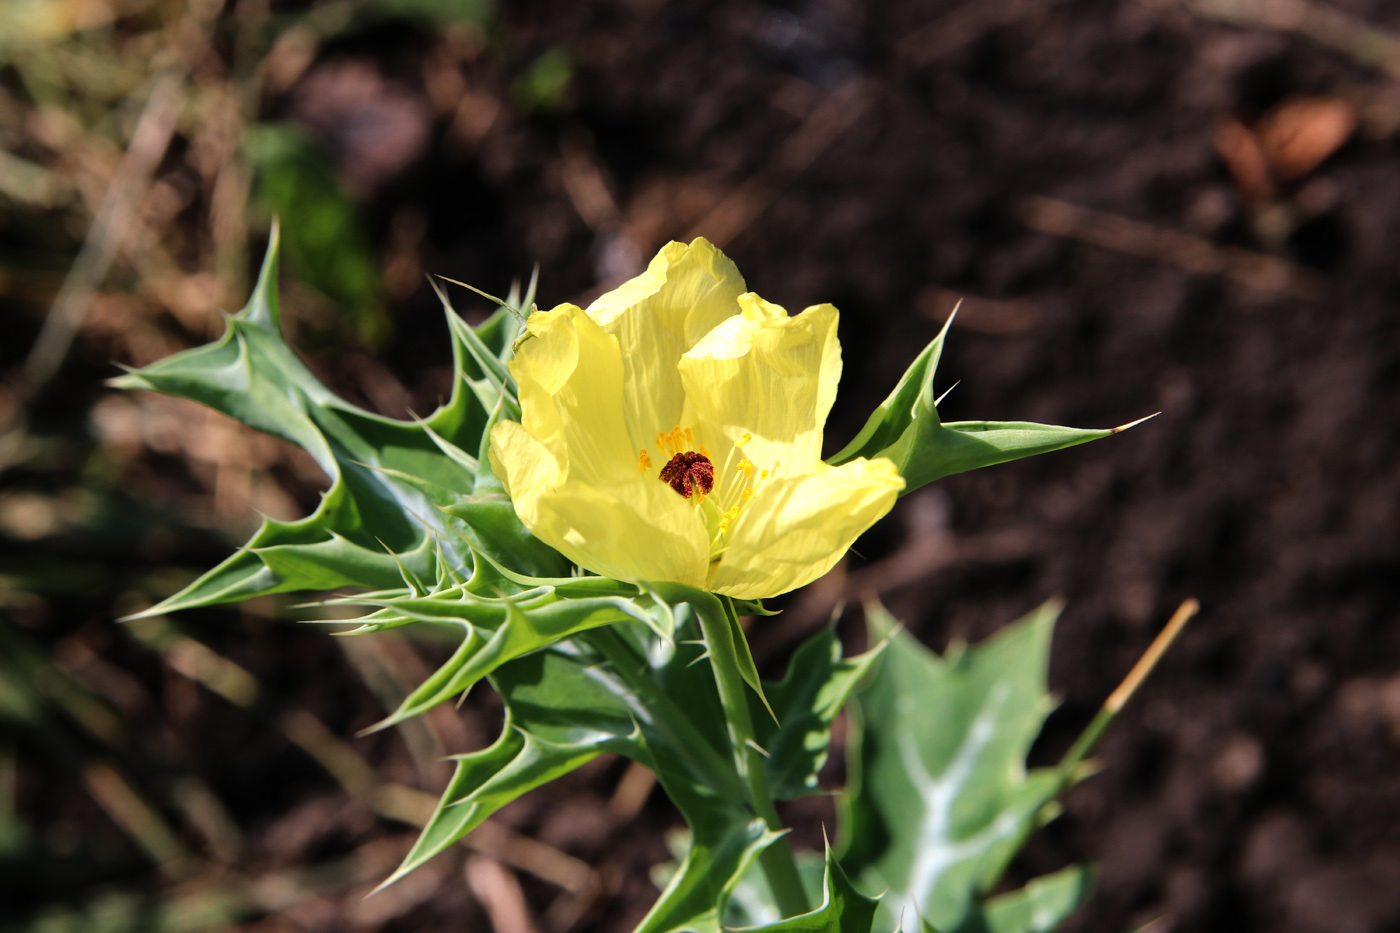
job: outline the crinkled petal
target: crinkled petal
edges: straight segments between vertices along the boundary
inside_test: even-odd
[[[684,394],[676,366],[682,355],[723,320],[740,313],[736,301],[746,288],[735,265],[708,241],[700,237],[689,245],[671,242],[660,251],[643,274],[598,298],[588,308],[589,315],[618,341],[623,359],[624,383],[623,413],[632,448],[652,445],[656,434],[680,424],[684,406]]]
[[[637,450],[629,442],[622,419],[623,365],[617,341],[575,305],[562,305],[551,311],[532,314],[527,325],[534,336],[523,343],[509,365],[518,387],[524,429],[554,455],[563,474],[573,481],[608,482],[625,478],[636,470]]]
[[[788,475],[808,473],[820,461],[823,427],[834,399],[842,367],[837,331],[838,312],[830,303],[812,307],[790,318],[783,309],[748,293],[738,299],[744,314],[724,320],[692,348],[678,363],[687,398],[685,423],[693,426],[697,436],[725,463],[732,445],[748,432],[753,438],[742,454],[762,469],[776,466]],[[731,482],[736,475],[732,471],[722,480]]]
[[[859,458],[835,468],[821,463],[815,471],[804,475],[778,477],[768,482],[740,513],[732,529],[730,543],[712,575],[708,588],[736,598],[749,599],[771,597],[810,583],[830,570],[860,534],[888,512],[905,484],[893,462],[883,458],[872,460]]]
[[[499,421],[492,428],[488,453],[493,472],[502,482],[522,522],[530,528],[535,512],[535,501],[541,492],[556,486],[564,479],[562,465],[550,450],[529,433],[520,423],[512,421]]]
[[[489,453],[493,470],[502,481],[522,522],[534,535],[586,569],[610,578],[630,580],[670,580],[703,587],[709,563],[709,540],[703,522],[689,502],[652,477],[634,471],[620,480],[597,484],[570,479],[553,453],[517,422],[502,421],[493,426]]]
[[[530,519],[521,520],[541,539],[582,567],[606,577],[632,581],[674,581],[697,587],[704,586],[709,563],[709,541],[703,524],[690,503],[661,482],[639,477],[601,486],[570,482],[542,492],[534,502]]]

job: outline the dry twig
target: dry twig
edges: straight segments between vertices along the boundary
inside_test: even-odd
[[[158,78],[133,134],[131,143],[88,231],[81,248],[27,358],[23,374],[25,399],[31,398],[54,376],[82,322],[94,295],[133,226],[137,211],[149,189],[154,171],[169,146],[183,100],[183,73],[173,72]]]
[[[1028,226],[1045,233],[1077,240],[1120,253],[1171,263],[1189,272],[1226,277],[1250,288],[1305,299],[1317,299],[1323,291],[1323,279],[1315,273],[1278,258],[1233,247],[1221,246],[1194,235],[1155,226],[1045,197],[1030,197],[1021,204],[1021,217]]]
[[[1295,33],[1323,46],[1339,51],[1358,63],[1376,69],[1393,77],[1400,77],[1400,37],[1371,25],[1356,17],[1335,8],[1304,0],[1189,0],[1188,5],[1193,12],[1205,18],[1238,25],[1259,27]]]

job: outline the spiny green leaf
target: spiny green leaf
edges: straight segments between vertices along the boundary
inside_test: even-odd
[[[499,740],[487,749],[457,758],[457,772],[442,797],[437,810],[405,861],[384,884],[392,883],[459,840],[505,803],[607,751],[643,758],[646,748],[638,733],[638,724],[625,697],[626,689],[611,681],[598,658],[572,642],[561,642],[553,650],[542,651],[501,666],[492,674],[492,682],[507,704],[507,719]]]
[[[519,520],[512,503],[503,493],[460,497],[454,504],[442,509],[451,520],[449,527],[477,551],[489,555],[503,565],[532,576],[555,577],[565,573],[569,567],[567,560],[528,531]]]
[[[827,628],[800,646],[792,656],[784,679],[778,683],[766,682],[765,691],[773,706],[776,723],[754,702],[752,711],[757,742],[769,753],[765,763],[771,790],[776,799],[789,799],[818,792],[817,777],[827,758],[831,727],[854,687],[865,677],[876,662],[886,643],[882,642],[863,655],[842,659],[840,643],[832,628]]]
[[[923,407],[921,398],[917,419],[894,445],[880,451],[875,455],[892,459],[908,483],[903,494],[946,476],[1059,450],[1106,437],[1125,429],[1081,429],[1024,422],[967,422],[939,423],[936,407]]]
[[[1034,879],[1020,889],[990,898],[958,933],[1049,933],[1059,927],[1087,898],[1093,887],[1095,873],[1090,867],[1080,865],[1067,868],[1055,873]]]
[[[519,419],[519,410],[514,381],[505,364],[503,357],[486,344],[478,334],[451,310],[452,306],[445,292],[435,279],[430,279],[430,283],[448,315],[449,325],[454,335],[466,349],[476,369],[466,369],[466,376],[475,387],[486,382],[494,391],[488,397],[498,396],[507,400],[507,407],[513,418]],[[504,322],[497,326],[504,329]]]
[[[931,393],[934,375],[940,360],[946,337],[955,315],[956,311],[947,320],[936,337],[929,343],[905,372],[890,395],[872,412],[863,428],[847,446],[828,460],[835,466],[861,456],[872,458],[895,443],[914,421],[917,403],[923,395]]]
[[[481,452],[491,419],[511,410],[513,388],[503,362],[517,325],[504,311],[485,322],[479,334],[459,319],[444,300],[457,375],[449,401],[424,420],[404,423],[368,413],[335,397],[313,375],[280,334],[276,289],[279,231],[274,225],[262,271],[246,308],[228,319],[225,334],[216,342],[171,356],[113,381],[121,388],[152,390],[193,399],[309,451],[332,481],[313,515],[296,522],[266,521],[242,551],[143,615],[243,599],[265,593],[356,586],[384,589],[402,581],[401,565],[422,580],[465,575],[472,564],[472,547],[532,575],[559,576],[569,568],[563,558],[528,535],[505,500],[471,498],[483,491],[483,465],[466,451]]]
[[[835,466],[858,457],[884,457],[892,460],[906,481],[902,496],[945,476],[1071,447],[1117,433],[1141,422],[1135,422],[1112,429],[1080,429],[1024,422],[941,422],[934,390],[935,373],[953,316],[908,369],[890,395],[876,408],[861,431],[847,446],[828,460]]]
[[[777,838],[743,806],[743,790],[733,772],[712,680],[702,666],[692,666],[686,652],[651,653],[656,637],[643,623],[631,620],[558,642],[549,648],[500,666],[491,677],[507,706],[510,726],[519,738],[503,738],[491,749],[463,759],[458,767],[471,768],[445,793],[435,817],[395,879],[460,838],[491,811],[539,784],[540,775],[556,776],[602,751],[619,753],[650,767],[693,829],[693,843],[686,859],[638,929],[644,933],[695,930],[717,933],[727,896],[763,848]],[[695,620],[681,613],[682,634],[695,634]]]
[[[598,746],[585,743],[557,745],[543,741],[533,734],[516,728],[508,716],[501,735],[493,745],[483,751],[456,757],[456,770],[436,811],[402,864],[380,887],[392,884],[465,836],[498,809],[528,791],[576,769],[594,758],[601,750]]]
[[[822,903],[820,907],[808,913],[748,929],[770,933],[871,933],[881,899],[864,896],[854,886],[828,846],[826,852]]]
[[[650,650],[647,630],[629,622],[585,635],[596,644],[613,643],[609,659],[611,668],[618,673],[646,744],[646,758],[637,758],[648,764],[691,828],[692,838],[689,852],[638,929],[638,933],[666,933],[689,930],[718,933],[728,899],[758,855],[778,838],[745,806],[746,794],[733,767],[733,754],[713,676],[705,663],[693,663],[700,654],[698,619],[690,603],[676,602],[676,648],[662,652]]]
[[[425,539],[412,549],[396,554],[382,548],[378,554],[369,548],[357,545],[332,531],[329,540],[307,544],[281,544],[248,548],[284,585],[294,581],[297,590],[317,589],[326,590],[348,585],[361,586],[389,586],[401,581],[406,571],[416,576],[430,573],[436,560],[431,540]]]
[[[732,891],[725,910],[724,923],[725,928],[753,927],[775,922],[783,918],[777,903],[777,899],[760,865],[751,867]],[[825,872],[825,858],[812,851],[796,851],[794,857],[801,882],[809,903],[823,903],[823,887]],[[684,849],[676,855],[684,856]]]
[[[1049,642],[1058,608],[1046,606],[972,649],[953,648],[941,659],[904,631],[894,634],[880,661],[878,675],[856,694],[855,740],[850,744],[849,787],[843,810],[844,861],[867,891],[889,890],[881,906],[882,924],[895,925],[903,917],[904,930],[918,931],[920,916],[939,930],[957,930],[975,910],[976,900],[993,884],[1061,786],[1055,770],[1025,771],[1025,758],[1052,705],[1045,686]],[[889,632],[894,622],[875,605],[868,612],[876,632]]]
[[[548,592],[528,601],[520,597],[504,600],[472,598],[469,594],[457,593],[453,599],[434,596],[406,597],[387,601],[383,608],[406,618],[432,622],[454,622],[464,629],[463,641],[449,660],[407,697],[396,711],[368,731],[378,731],[420,714],[445,701],[461,696],[501,665],[583,631],[631,618],[644,619],[644,613],[630,600],[614,597],[558,599]]]
[[[657,581],[641,584],[658,603],[671,606],[684,604],[693,607],[696,612],[708,614],[724,623],[715,627],[721,634],[717,644],[707,643],[706,647],[710,655],[726,658],[734,665],[743,680],[753,691],[764,707],[766,717],[776,722],[776,715],[764,692],[745,634],[740,626],[732,604],[711,593],[678,583]]]
[[[760,853],[781,836],[768,830],[762,819],[755,818],[739,823],[732,808],[716,808],[713,812],[695,813],[689,850],[653,907],[633,933],[671,933],[684,930],[699,933],[719,933],[724,909],[731,892]]]
[[[764,690],[746,635],[740,623],[731,601],[723,605],[728,622],[728,630],[732,646],[723,646],[720,651],[732,651],[741,677],[764,707],[767,722],[777,725],[780,721]],[[765,717],[755,717],[756,722],[765,721]],[[716,653],[716,645],[710,647],[712,655]]]

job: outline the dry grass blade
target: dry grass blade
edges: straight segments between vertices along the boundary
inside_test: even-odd
[[[136,213],[149,188],[154,171],[169,146],[183,100],[183,73],[171,72],[157,79],[134,132],[130,145],[86,235],[81,248],[29,354],[23,371],[24,392],[31,398],[53,377],[67,352],[96,291],[135,223]]]
[[[83,783],[91,795],[115,822],[152,858],[166,877],[179,878],[187,875],[191,866],[188,854],[172,829],[166,824],[157,811],[138,794],[127,779],[109,764],[94,761],[84,765],[82,772]]]
[[[685,235],[685,241],[702,235],[722,247],[746,229],[750,223],[772,204],[784,188],[813,163],[865,113],[872,95],[867,82],[854,77],[839,87],[814,107],[803,122],[788,138],[767,165],[730,192]]]
[[[619,781],[613,794],[608,803],[608,810],[617,822],[622,823],[632,820],[640,812],[657,783],[654,772],[638,762],[631,762]]]
[[[1021,217],[1028,226],[1045,233],[1077,240],[1109,250],[1173,264],[1189,272],[1226,277],[1253,289],[1304,299],[1316,299],[1323,293],[1324,280],[1317,274],[1278,258],[1233,247],[1220,246],[1197,236],[1140,222],[1045,197],[1030,197],[1021,204]]]
[[[901,63],[914,68],[927,67],[939,59],[970,44],[992,30],[1030,16],[1042,13],[1055,4],[1054,0],[971,0],[956,10],[911,33],[899,42],[895,49],[895,56]]]
[[[1187,623],[1199,612],[1200,604],[1195,598],[1184,600],[1167,623],[1126,677],[1105,702],[1104,709],[1115,715],[1124,707],[1184,629]]]
[[[597,874],[587,863],[543,842],[517,833],[494,821],[485,821],[466,837],[467,844],[478,851],[504,863],[528,872],[575,895],[585,895],[598,890]]]
[[[468,886],[486,911],[496,933],[538,933],[538,929],[532,918],[519,881],[506,869],[492,859],[474,856],[466,864],[465,875]]]
[[[1192,0],[1188,8],[1202,17],[1239,25],[1260,27],[1296,33],[1320,45],[1340,51],[1360,64],[1374,68],[1394,77],[1400,77],[1400,37],[1373,26],[1341,10],[1304,0]]]

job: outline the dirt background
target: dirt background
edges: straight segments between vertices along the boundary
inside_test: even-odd
[[[907,498],[839,570],[751,630],[767,674],[840,602],[873,591],[930,646],[983,637],[1052,596],[1068,601],[1055,641],[1050,684],[1061,698],[1034,760],[1063,751],[1182,599],[1198,597],[1203,611],[1101,746],[1102,773],[1068,794],[1064,815],[1034,839],[1011,873],[1019,880],[1084,859],[1103,866],[1098,892],[1066,929],[1119,933],[1161,916],[1160,931],[1400,931],[1400,430],[1400,277],[1399,44],[1364,46],[1368,28],[1400,32],[1400,7],[1364,0],[1291,10],[1276,3],[1180,4],[1171,0],[688,2],[512,3],[479,32],[392,21],[324,41],[281,88],[260,96],[260,118],[302,124],[331,152],[382,265],[389,335],[371,349],[339,337],[315,302],[289,302],[299,345],[338,392],[391,416],[429,409],[448,384],[446,330],[420,273],[431,270],[500,291],[539,262],[541,305],[588,298],[636,271],[665,240],[706,234],[724,247],[754,290],[792,310],[827,300],[839,306],[846,375],[827,435],[839,448],[964,295],[941,367],[944,417],[1110,426],[1160,411],[1158,418],[1110,441],[941,481]],[[378,786],[436,792],[446,776],[437,756],[477,748],[494,736],[500,710],[485,690],[416,731],[354,739],[441,649],[396,640],[379,652],[288,624],[282,603],[197,613],[136,635],[111,620],[222,558],[250,527],[251,506],[291,517],[313,504],[320,479],[300,458],[177,403],[112,398],[101,380],[218,331],[214,316],[129,296],[134,273],[119,266],[89,316],[58,376],[28,407],[27,452],[0,477],[0,609],[12,659],[32,648],[37,719],[0,721],[0,785],[25,831],[0,853],[0,924],[6,929],[156,929],[162,903],[208,906],[238,890],[228,921],[167,929],[627,931],[656,894],[646,879],[675,817],[642,775],[605,759],[506,808],[495,830],[371,901],[360,900],[414,837]],[[16,374],[54,291],[32,276],[61,271],[76,244],[11,210],[0,226],[11,283],[0,297],[0,366]],[[807,845],[832,818],[821,801],[790,810]],[[543,55],[565,62],[563,84],[536,94],[528,82]],[[198,231],[209,206],[197,196],[169,222]],[[178,139],[157,177],[184,171]],[[104,928],[101,909],[139,919]],[[841,629],[860,645],[859,611]]]

